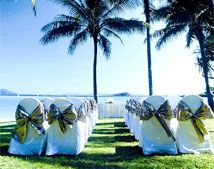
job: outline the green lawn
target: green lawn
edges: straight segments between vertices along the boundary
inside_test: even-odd
[[[134,168],[159,168],[157,169],[168,168],[170,169],[179,168],[191,169],[196,168],[207,168],[214,169],[214,155],[208,154],[192,155],[194,154],[182,155],[178,155],[174,156],[164,155],[144,156],[142,153],[141,148],[138,147],[138,142],[134,140],[133,136],[129,131],[127,127],[123,124],[123,119],[106,119],[99,121],[83,152],[77,156],[54,156],[50,157],[44,156],[32,156],[28,157],[18,156],[12,156],[7,153],[8,146],[11,136],[11,132],[14,127],[14,123],[0,123],[0,150],[1,148],[0,157],[0,168],[7,169],[47,169],[58,168],[62,169],[69,168],[96,169],[110,168],[116,168],[120,169],[127,168],[133,169]],[[207,121],[212,139],[213,144],[214,142],[214,120]]]

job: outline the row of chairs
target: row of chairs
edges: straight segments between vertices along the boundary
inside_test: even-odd
[[[214,116],[212,111],[208,105],[204,103],[203,99],[201,97],[193,95],[189,95],[182,98],[178,101],[177,105],[173,111],[171,106],[168,100],[161,96],[151,96],[144,100],[140,98],[133,98],[127,101],[126,106],[126,111],[124,115],[125,123],[138,141],[139,141],[139,146],[142,147],[144,155],[157,154],[167,154],[190,153],[196,153],[209,152],[214,153],[212,144],[209,133],[205,125],[204,120],[209,118],[213,118]]]
[[[45,99],[41,101],[35,98],[25,98],[20,101],[17,107],[15,115],[16,115],[16,126],[12,134],[12,136],[8,151],[8,152],[12,154],[23,155],[40,155],[44,154],[49,155],[61,154],[76,155],[82,152],[87,141],[90,136],[95,125],[98,119],[98,113],[95,100],[91,99],[80,99],[76,98],[70,99]]]

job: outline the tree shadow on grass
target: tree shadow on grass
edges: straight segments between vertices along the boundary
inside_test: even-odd
[[[122,128],[127,127],[124,122],[115,122],[114,125],[114,127],[124,127]]]
[[[120,136],[115,136],[115,141],[120,142],[135,142],[136,141],[134,137],[134,136],[131,135],[127,136],[122,136],[118,135]]]
[[[43,156],[23,156],[11,155],[9,156],[13,156],[21,160],[22,161],[26,161],[30,163],[38,163],[49,164],[52,166],[56,166],[60,167],[61,166],[68,167],[72,167],[80,169],[86,169],[84,168],[91,169],[107,169],[105,168],[112,169],[121,169],[124,167],[119,166],[119,164],[114,163],[118,157],[113,154],[104,154],[100,153],[92,154],[88,154],[83,152],[79,155],[75,156],[76,155],[63,155]]]
[[[100,135],[105,134],[114,134],[114,130],[112,129],[94,129],[93,132],[93,134],[102,134]]]
[[[11,139],[11,133],[15,127],[15,125],[9,125],[5,126],[0,126],[0,134],[1,132],[0,139],[0,155],[8,155],[8,147],[9,147],[8,145]]]
[[[7,145],[3,145],[5,146],[0,146],[0,155],[9,155],[8,150],[9,146]]]
[[[9,125],[5,126],[0,126],[0,133],[7,132],[12,132],[12,131],[15,127],[15,125]]]
[[[119,147],[116,147],[115,152],[116,150],[116,155],[121,156],[124,158],[128,158],[127,159],[131,158],[135,158],[143,155],[142,148],[138,146],[123,146]]]
[[[115,129],[115,134],[119,134],[130,133],[130,130],[127,128],[123,128],[121,129]]]
[[[110,122],[112,123],[96,123],[96,126],[100,126],[113,125],[115,123]]]
[[[126,166],[121,166],[121,162],[131,161],[141,156],[142,156],[142,149],[137,146],[123,146],[115,147],[114,143],[118,142],[135,142],[135,140],[123,122],[116,122],[114,123],[100,123],[96,124],[102,129],[95,129],[93,134],[99,134],[89,138],[89,144],[85,147],[90,147],[91,146],[97,148],[97,146],[104,146],[101,148],[110,147],[115,149],[115,153],[102,152],[102,149],[94,154],[93,151],[89,153],[83,151],[79,156],[71,155],[65,155],[43,156],[15,156],[17,158],[21,159],[22,161],[26,161],[30,163],[42,163],[60,167],[61,166],[78,168],[85,168],[90,169],[94,168],[103,169],[107,168],[112,169],[119,169],[126,168]],[[1,147],[1,154],[8,156],[13,156],[7,153],[8,145]],[[4,141],[8,144],[10,140],[10,134],[4,136]],[[4,133],[9,132],[8,128],[0,128],[4,129]],[[127,133],[129,136],[122,136]],[[114,128],[108,128],[113,125]],[[15,126],[11,125],[10,127],[12,128]],[[103,135],[106,134],[106,136]]]
[[[102,145],[106,143],[109,143],[107,144],[111,143],[115,143],[115,138],[113,137],[100,136],[98,137],[90,137],[88,140],[89,144],[90,143],[102,144]]]

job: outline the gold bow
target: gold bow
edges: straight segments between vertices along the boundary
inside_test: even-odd
[[[138,102],[134,100],[133,101],[132,106],[133,104],[132,109],[135,114],[140,116],[141,108],[141,104]]]
[[[135,99],[134,101],[133,99],[129,101],[129,105],[125,106],[128,108],[129,108],[130,112],[133,113],[140,114],[141,108],[140,102],[139,104]]]
[[[96,108],[96,101],[93,99],[89,99],[90,106],[91,110],[95,110]]]
[[[22,144],[24,143],[26,139],[27,131],[28,127],[27,126],[29,122],[33,128],[39,133],[37,134],[45,134],[45,129],[44,129],[42,124],[44,120],[43,118],[43,114],[41,105],[39,104],[31,114],[29,115],[26,110],[25,110],[23,106],[19,105],[17,106],[16,115],[16,127],[13,133],[13,138],[16,134],[18,137],[18,141]]]
[[[85,104],[84,103],[79,107],[80,108],[76,110],[77,112],[77,120],[79,120],[83,122],[87,121],[86,120],[85,108]]]
[[[125,109],[128,109],[126,110],[130,112],[131,110],[130,101],[127,100],[126,102]]]
[[[174,136],[170,130],[168,125],[167,124],[164,119],[165,119],[169,120],[173,118],[173,113],[170,105],[169,104],[168,100],[166,100],[159,108],[158,110],[155,110],[153,106],[144,100],[141,113],[141,119],[144,120],[148,120],[152,117],[155,116],[158,121],[161,125],[165,131],[167,133],[168,137],[172,137],[172,138],[175,142],[175,138]]]
[[[197,110],[195,114],[192,111],[183,101],[180,101],[176,109],[176,113],[177,119],[181,121],[185,121],[190,119],[193,125],[198,137],[200,141],[200,142],[204,142],[204,136],[208,134],[208,132],[203,121],[205,119],[209,118],[213,118],[214,116],[209,106],[202,101],[200,108]]]
[[[56,105],[52,104],[51,103],[50,110],[47,116],[48,116],[48,122],[50,125],[53,121],[58,120],[61,131],[64,133],[66,132],[66,127],[67,123],[69,125],[73,125],[73,124],[75,121],[77,117],[76,113],[74,109],[74,106],[72,104],[65,109],[64,111],[60,111],[60,110]]]

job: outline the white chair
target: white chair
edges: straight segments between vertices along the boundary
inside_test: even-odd
[[[89,137],[92,133],[94,126],[95,121],[94,123],[95,120],[94,115],[94,110],[93,112],[92,108],[93,110],[92,105],[90,101],[91,100],[86,99],[82,99],[85,101],[86,111],[86,115],[89,119],[88,130],[88,135]]]
[[[204,123],[204,119],[210,118],[214,118],[211,110],[203,101],[199,96],[191,95],[182,98],[178,104],[177,108],[176,109],[176,114],[178,121],[178,127],[176,137],[177,142],[178,150],[181,153],[195,153],[210,152],[214,153],[213,147],[212,144],[209,133],[208,132]]]
[[[141,128],[142,128],[142,120],[140,118],[141,113],[141,109],[142,105],[141,104],[143,101],[142,97],[141,99],[140,97],[137,101],[136,107],[135,111],[136,111],[135,123],[134,130],[135,139],[138,140],[139,140]]]
[[[127,100],[126,102],[124,114],[124,119],[125,125],[129,126],[128,125],[128,120],[129,122],[128,115],[131,110],[130,101],[131,100]]]
[[[70,98],[70,100],[74,103],[75,109],[77,113],[79,119],[83,122],[84,122],[85,126],[85,142],[86,144],[90,135],[90,128],[91,122],[89,114],[87,111],[87,106],[85,100],[80,98]]]
[[[131,114],[129,115],[130,119],[129,117],[130,121],[130,125],[129,123],[130,127],[128,128],[130,128],[130,132],[134,134],[135,134],[136,122],[136,109],[138,106],[138,102],[136,101],[140,98],[132,98],[131,101]]]
[[[93,118],[92,122],[93,120],[93,129],[98,121],[98,113],[96,101],[93,99],[88,99],[88,100],[90,104],[89,103],[90,107],[89,105],[89,110],[92,114]]]
[[[47,142],[46,155],[63,154],[76,155],[80,153],[81,153],[84,148],[85,142],[85,123],[78,119],[77,116],[74,105],[70,100],[64,99],[57,99],[51,104],[49,113],[48,114],[48,119],[50,126],[48,130],[47,131]]]
[[[50,106],[54,100],[55,99],[49,98],[45,98],[41,100],[42,105],[43,103],[44,111],[44,120],[47,120],[47,115],[49,111],[50,107]]]
[[[157,154],[177,154],[177,149],[173,131],[172,128],[171,117],[172,119],[173,115],[171,108],[168,103],[168,101],[164,98],[160,96],[149,96],[142,104],[142,112],[141,116],[142,122],[142,126],[140,134],[139,143],[140,147],[142,147],[144,155]]]
[[[23,155],[40,155],[43,153],[46,143],[46,139],[45,130],[43,124],[44,121],[43,116],[44,110],[41,103],[38,99],[34,98],[25,98],[19,102],[16,112],[16,121],[17,123],[16,128],[13,133],[9,147],[8,152],[12,154]]]

